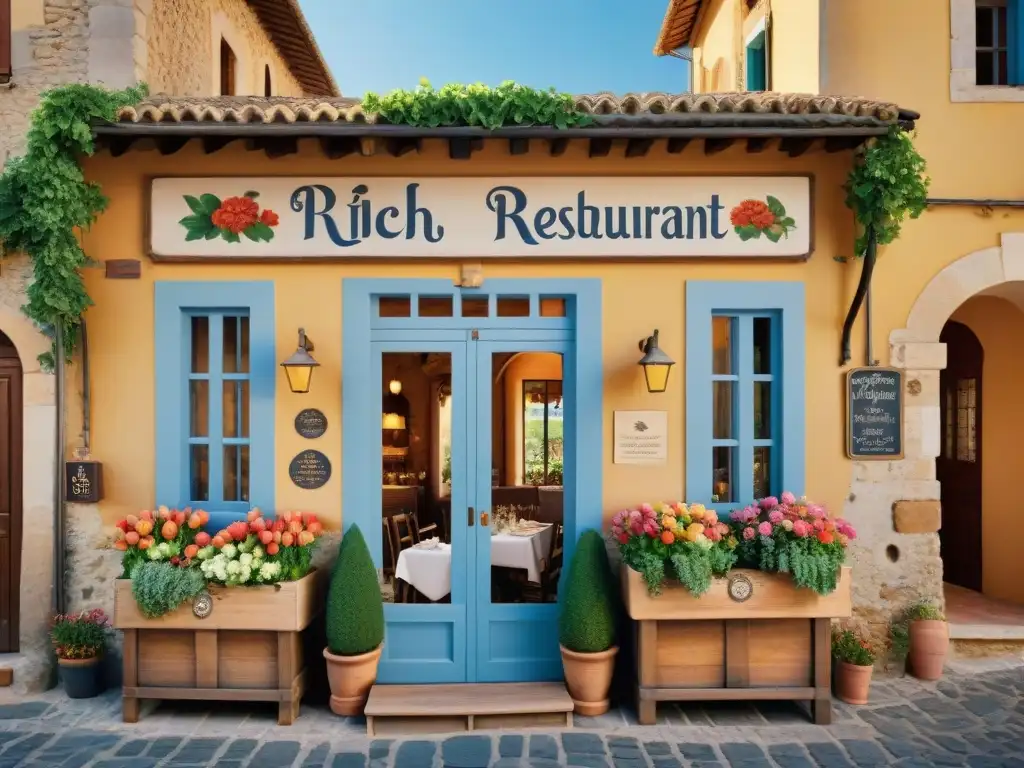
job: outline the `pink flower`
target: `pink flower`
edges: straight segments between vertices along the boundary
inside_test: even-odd
[[[818,518],[813,521],[813,529],[820,532],[825,530],[825,522],[823,518]]]
[[[743,529],[743,537],[745,540],[749,540],[753,539],[756,534],[755,528],[749,526]]]
[[[655,520],[653,519],[649,519],[644,522],[643,529],[648,536],[655,538],[659,536],[660,530]]]
[[[704,534],[709,540],[713,542],[717,542],[721,540],[722,536],[721,531],[716,527],[710,527],[705,530]]]
[[[624,510],[619,512],[615,514],[612,520],[612,526],[621,526],[623,522],[628,516],[628,512]]]
[[[632,520],[630,524],[630,531],[635,535],[642,535],[644,532],[644,525],[642,521],[638,520]]]
[[[783,504],[787,505],[791,505],[795,503],[796,499],[794,494],[788,491],[786,491],[781,494],[781,500]]]
[[[654,518],[656,513],[652,506],[646,502],[645,504],[641,505],[640,511],[641,511],[643,517],[648,518]]]
[[[765,521],[760,523],[757,530],[763,536],[771,536],[773,529],[772,523]]]
[[[714,510],[706,510],[703,519],[706,525],[714,525],[718,523],[718,519],[717,514]]]
[[[806,537],[811,533],[812,527],[804,520],[800,519],[793,522],[793,533],[799,537]]]
[[[784,516],[783,512],[779,509],[775,509],[770,512],[769,517],[769,521],[775,524],[779,523],[783,520]]]
[[[837,531],[848,539],[852,540],[856,538],[856,533],[854,528],[847,522],[843,521],[837,526]]]
[[[742,509],[736,510],[733,511],[730,516],[732,520],[742,523],[748,523],[756,519],[758,512],[757,508],[753,506],[749,506]]]
[[[759,504],[762,509],[770,509],[778,506],[780,501],[775,497],[771,496],[760,500]]]
[[[808,513],[811,517],[816,518],[821,518],[825,517],[826,513],[824,508],[819,505],[813,504],[808,506]]]

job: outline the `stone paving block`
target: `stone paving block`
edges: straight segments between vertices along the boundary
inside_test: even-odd
[[[525,739],[520,735],[501,735],[499,742],[499,757],[519,758],[523,755],[523,751]]]
[[[1001,768],[1007,764],[1002,758],[983,755],[973,755],[966,758],[966,765],[972,768]]]
[[[840,741],[855,764],[863,767],[882,766],[888,764],[889,758],[876,742],[865,740],[841,739]]]
[[[492,746],[490,736],[459,736],[446,739],[441,746],[442,759],[445,766],[452,768],[487,768],[491,759]]]
[[[613,755],[612,760],[613,765],[616,768],[647,768],[646,760],[644,760],[642,756],[638,758],[628,757],[617,757]]]
[[[558,744],[552,736],[546,735],[534,735],[530,737],[529,748],[529,756],[532,758],[557,759],[558,755]]]
[[[678,748],[683,757],[690,761],[713,762],[718,761],[718,756],[713,747],[708,744],[679,743]]]
[[[811,742],[806,744],[808,751],[817,763],[824,768],[844,768],[852,765],[839,745],[831,742]]]
[[[135,739],[125,743],[116,751],[115,755],[118,756],[130,757],[140,755],[144,752],[149,745],[148,741],[140,739]]]
[[[365,768],[367,761],[367,756],[360,752],[343,752],[335,755],[332,762],[332,768]]]
[[[16,720],[31,719],[41,717],[46,711],[50,709],[51,704],[44,702],[23,702],[16,704],[10,704],[0,705],[0,720]]]
[[[606,752],[604,743],[599,735],[591,733],[574,733],[568,732],[561,735],[562,744],[564,751],[568,754],[589,754],[602,755]]]
[[[557,759],[543,758],[529,758],[529,764],[530,768],[563,768],[564,764]]]
[[[880,742],[883,748],[890,753],[897,759],[909,758],[920,754],[921,750],[921,746],[908,739],[901,739],[881,738]]]
[[[965,754],[969,752],[968,744],[962,739],[956,736],[945,734],[935,734],[930,737],[938,746],[947,751],[961,754]]]
[[[381,739],[379,740],[375,740],[370,743],[369,751],[368,755],[371,760],[385,758],[389,755],[393,742],[392,740],[387,740]]]
[[[616,736],[608,738],[607,742],[609,747],[637,747],[639,743],[637,739],[632,737],[627,737]]]
[[[54,738],[54,734],[48,733],[34,733],[23,739],[12,743],[7,746],[0,757],[4,761],[20,761],[25,759],[34,752],[40,749]]]
[[[515,758],[509,757],[507,758],[501,758],[496,762],[494,763],[493,768],[520,768],[523,764],[520,758]]]
[[[438,746],[433,741],[410,741],[399,744],[394,760],[394,768],[430,768],[433,763],[433,758]]]
[[[671,755],[671,747],[668,743],[661,741],[655,741],[651,742],[644,742],[643,747],[647,754],[652,757],[664,755]]]
[[[159,762],[155,759],[146,757],[128,757],[126,758],[113,758],[96,762],[93,764],[94,768],[155,768]]]
[[[636,760],[644,762],[644,756],[643,752],[638,746],[618,745],[612,745],[609,750],[612,756],[613,760]]]
[[[308,753],[301,764],[302,768],[323,768],[324,765],[330,753],[330,744],[325,742],[319,744]]]
[[[221,757],[221,761],[226,760],[242,760],[252,754],[258,744],[257,740],[245,738],[246,739],[238,739],[231,741],[227,749]]]
[[[963,702],[963,706],[972,713],[980,717],[985,717],[1000,711],[1006,707],[1007,703],[1006,699],[989,696],[976,696],[968,696]]]
[[[566,759],[567,766],[577,766],[581,768],[610,768],[610,764],[607,758],[600,754],[590,753],[568,753]]]
[[[166,757],[179,747],[182,741],[182,738],[172,737],[155,738],[145,756],[160,759]]]
[[[675,758],[670,756],[657,756],[652,759],[652,762],[655,768],[681,768],[682,764]]]
[[[249,768],[280,768],[291,765],[295,760],[301,748],[301,744],[296,741],[271,741],[265,743],[258,749],[249,762]]]
[[[195,738],[185,741],[181,748],[169,759],[167,766],[190,765],[205,765],[212,761],[213,757],[225,743],[224,739],[202,738]]]
[[[801,755],[784,755],[776,756],[772,755],[773,759],[780,768],[816,768],[816,764],[810,760],[807,756]]]
[[[745,761],[760,761],[766,758],[764,751],[757,744],[747,743],[730,742],[721,744],[720,748],[723,754],[730,764],[735,765]]]

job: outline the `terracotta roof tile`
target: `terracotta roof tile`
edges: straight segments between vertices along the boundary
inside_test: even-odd
[[[692,33],[699,17],[701,6],[705,0],[670,0],[654,47],[654,53],[659,56],[663,56],[674,50],[689,45]]]
[[[859,98],[771,93],[684,94],[640,93],[617,96],[608,92],[574,97],[577,109],[594,116],[598,124],[623,124],[646,120],[653,122],[671,121],[684,122],[687,117],[745,115],[804,117],[809,120],[817,117],[864,122],[889,123],[916,116],[902,111],[895,104]],[[122,123],[236,123],[240,124],[313,122],[328,123],[383,123],[376,114],[364,111],[358,99],[330,98],[325,99],[303,98],[220,97],[198,99],[155,96],[138,105],[122,109],[117,120]]]

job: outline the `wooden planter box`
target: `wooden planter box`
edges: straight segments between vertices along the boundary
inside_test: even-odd
[[[145,618],[138,610],[129,580],[115,581],[114,627],[123,630],[123,721],[138,722],[141,699],[177,699],[278,702],[278,724],[290,725],[298,714],[299,704],[306,687],[306,674],[300,633],[312,622],[321,604],[316,572],[311,572],[301,580],[262,586],[209,587],[213,608],[206,618],[196,617],[189,602],[170,613],[155,619]]]
[[[636,621],[636,646],[638,717],[640,724],[655,724],[657,701],[809,700],[815,724],[831,723],[831,619],[851,616],[850,569],[844,566],[836,591],[826,597],[795,586],[789,576],[735,568],[727,578],[715,579],[710,590],[698,599],[678,583],[666,583],[660,596],[651,597],[640,573],[622,566],[623,597],[629,615]],[[745,578],[752,589],[743,601],[730,596],[729,585],[735,579],[740,587]]]

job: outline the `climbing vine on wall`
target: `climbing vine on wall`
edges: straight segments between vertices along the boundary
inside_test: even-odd
[[[113,92],[93,85],[71,84],[46,91],[32,115],[25,154],[8,160],[0,177],[0,237],[7,251],[22,251],[30,257],[34,273],[22,311],[51,337],[57,324],[61,327],[66,355],[70,358],[76,344],[82,314],[92,303],[85,289],[81,269],[91,262],[80,245],[80,232],[89,228],[109,202],[96,183],[86,181],[78,160],[95,151],[91,125],[96,120],[114,121],[119,110],[144,98],[148,91],[144,85]],[[51,370],[54,364],[52,351],[39,357],[45,369]]]
[[[873,230],[877,245],[886,245],[898,239],[904,220],[918,218],[925,209],[930,179],[925,175],[926,162],[914,146],[911,134],[899,128],[892,128],[888,134],[872,142],[859,157],[848,178],[846,204],[853,212],[860,229],[854,250],[857,257],[865,256],[868,245],[868,233]]]
[[[591,116],[576,107],[572,95],[558,92],[553,88],[540,90],[506,81],[495,88],[480,84],[467,85],[449,84],[436,91],[426,79],[421,79],[419,87],[413,90],[395,90],[383,95],[367,92],[362,105],[367,112],[380,114],[390,124],[423,127],[454,126],[475,126],[492,129],[515,125],[540,125],[561,128],[576,127],[591,124]]]

